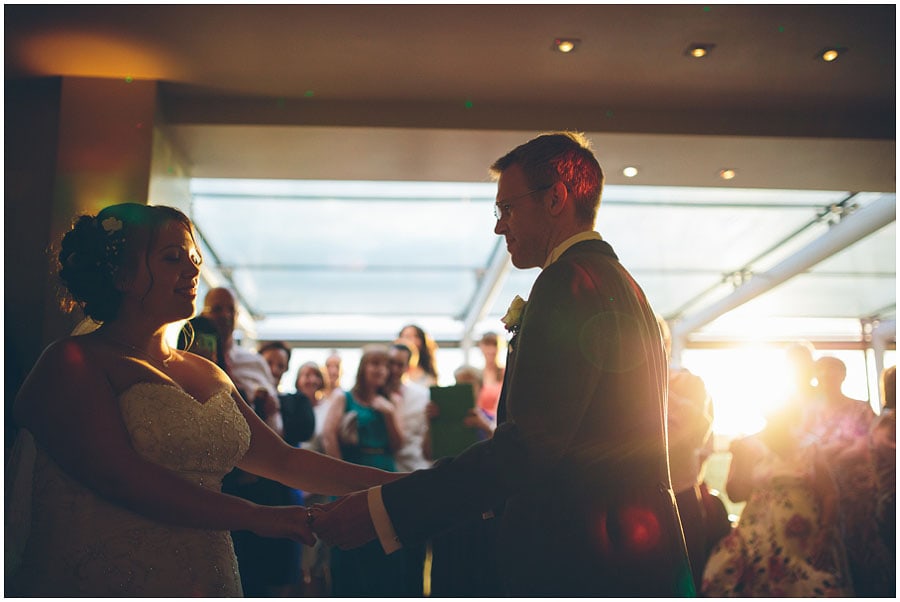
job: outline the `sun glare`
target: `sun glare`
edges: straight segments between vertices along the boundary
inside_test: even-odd
[[[719,436],[734,437],[756,433],[765,426],[765,416],[780,405],[787,395],[789,379],[783,359],[783,350],[763,345],[749,345],[738,349],[728,350],[688,350],[684,352],[683,365],[702,378],[713,401],[715,415],[713,430]]]

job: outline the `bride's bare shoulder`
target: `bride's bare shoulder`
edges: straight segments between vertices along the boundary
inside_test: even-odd
[[[78,336],[67,336],[57,340],[46,347],[35,365],[35,370],[49,369],[62,370],[73,370],[82,371],[92,363],[93,356],[97,348],[97,343],[88,334]]]
[[[14,410],[17,418],[23,419],[34,414],[49,411],[73,398],[94,398],[108,393],[109,385],[105,376],[106,370],[105,361],[97,351],[96,344],[87,334],[82,336],[68,336],[57,340],[46,347],[23,383],[16,396]]]

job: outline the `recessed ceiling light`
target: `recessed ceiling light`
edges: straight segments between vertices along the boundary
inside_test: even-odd
[[[837,47],[831,47],[824,49],[817,54],[816,58],[821,60],[825,62],[832,62],[839,58],[843,54],[848,50],[847,48]]]
[[[575,50],[580,43],[580,39],[570,38],[556,38],[553,45],[553,49],[562,53],[569,53]]]
[[[695,58],[703,58],[709,54],[715,46],[715,44],[707,43],[691,43],[686,49],[684,53],[687,56]]]
[[[633,166],[629,166],[624,168],[622,172],[625,177],[632,178],[638,175],[638,169]]]
[[[730,180],[736,177],[736,171],[731,168],[726,168],[719,171],[719,177],[724,180]]]

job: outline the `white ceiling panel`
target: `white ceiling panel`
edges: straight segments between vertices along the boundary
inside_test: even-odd
[[[452,340],[460,340],[467,315],[486,316],[477,327],[500,329],[499,319],[515,294],[527,298],[539,270],[504,269],[496,290],[483,307],[473,307],[495,261],[507,257],[502,238],[493,233],[494,183],[287,181],[197,179],[193,183],[192,215],[206,242],[209,264],[233,285],[262,333],[278,328],[300,339],[357,340],[360,336],[357,319],[369,319],[382,338],[391,338],[395,327],[410,322],[436,324]],[[658,313],[670,319],[693,313],[729,295],[745,279],[752,278],[829,232],[842,204],[856,210],[886,195],[849,192],[616,186],[606,187],[597,229],[611,243]],[[738,308],[745,326],[799,317],[845,320],[891,317],[895,310],[895,227],[892,223]],[[722,334],[724,317],[702,331]]]

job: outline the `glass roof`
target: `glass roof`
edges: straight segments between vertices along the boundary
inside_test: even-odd
[[[499,319],[515,294],[526,298],[539,270],[518,270],[509,265],[503,239],[493,234],[495,183],[437,183],[194,179],[191,213],[203,240],[208,283],[231,285],[253,319],[251,337],[302,342],[388,340],[406,323],[419,323],[445,344],[461,340],[467,323],[474,333],[502,328]],[[692,314],[730,293],[742,280],[765,271],[827,233],[843,207],[860,208],[891,194],[814,191],[606,186],[596,227],[645,291],[655,311],[670,319]],[[803,316],[857,322],[862,318],[893,318],[896,299],[896,230],[893,222],[730,313],[773,325],[787,323],[803,332]],[[734,319],[728,314],[705,329],[717,333]],[[736,327],[726,327],[723,334],[738,336]]]

